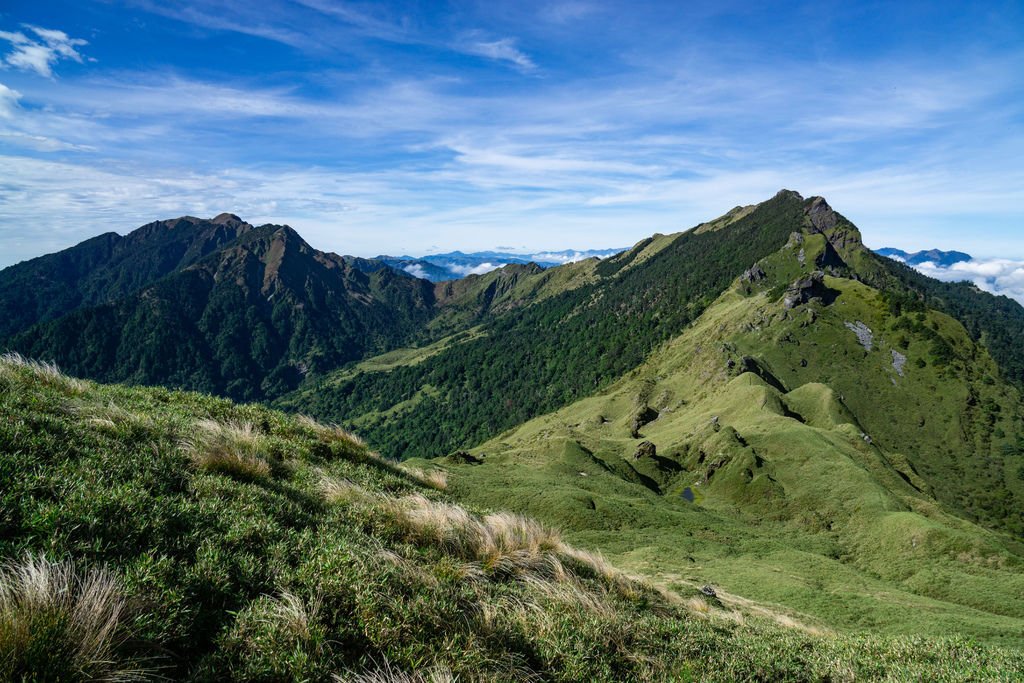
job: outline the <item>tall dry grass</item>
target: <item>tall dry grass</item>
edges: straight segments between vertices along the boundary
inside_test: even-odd
[[[350,672],[334,676],[334,682],[339,683],[453,683],[457,680],[449,669],[442,667],[435,667],[417,672],[404,672],[394,667],[386,660],[377,668],[360,672]]]
[[[448,486],[447,473],[440,469],[424,470],[403,465],[385,458],[367,448],[366,443],[356,435],[335,424],[325,425],[308,416],[299,414],[294,419],[300,426],[313,433],[324,442],[340,446],[340,451],[351,459],[366,464],[370,464],[412,481],[420,485],[437,490],[446,490]]]
[[[151,429],[154,425],[152,418],[146,415],[127,410],[111,401],[105,403],[88,401],[76,401],[67,406],[68,412],[78,417],[93,426],[108,430],[114,430],[121,427],[141,429]]]
[[[415,542],[432,544],[469,563],[464,572],[467,578],[495,575],[518,576],[530,575],[560,582],[579,576],[599,579],[622,595],[631,596],[642,589],[638,580],[619,571],[600,555],[578,549],[565,542],[558,531],[533,519],[509,512],[500,512],[479,516],[456,504],[432,500],[418,493],[399,497],[372,493],[349,481],[323,475],[319,488],[327,502],[361,506],[371,514],[383,515],[401,535]]]
[[[10,381],[15,380],[20,372],[26,372],[32,375],[34,379],[47,386],[55,387],[72,394],[82,394],[87,390],[88,386],[86,382],[66,375],[52,362],[44,362],[28,359],[16,352],[10,352],[0,355],[0,378]]]
[[[9,563],[0,570],[0,680],[75,680],[120,681],[149,680],[154,673],[121,651],[130,638],[127,602],[115,577],[106,570],[92,570],[81,576],[70,563],[53,562],[43,558],[28,556],[22,561]]]
[[[265,446],[264,438],[250,422],[221,422],[207,419],[197,421],[194,425],[194,434],[183,442],[184,448],[189,452],[194,464],[198,467],[205,470],[248,479],[263,479],[269,477],[271,470],[270,464],[264,455]]]

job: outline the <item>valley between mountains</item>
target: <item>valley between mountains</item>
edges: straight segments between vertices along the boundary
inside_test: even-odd
[[[127,605],[96,675],[130,671],[194,680],[359,680],[360,672],[392,669],[438,680],[1012,680],[1024,672],[1024,307],[966,284],[939,282],[865,247],[858,229],[823,199],[784,191],[678,234],[652,236],[620,254],[549,267],[521,263],[451,281],[430,282],[383,261],[318,252],[288,226],[253,226],[233,215],[158,221],[123,237],[112,233],[0,271],[2,432],[0,557],[48,557],[107,575]],[[31,643],[3,661],[0,677],[33,670]],[[14,599],[0,592],[0,643],[10,637]],[[53,637],[74,639],[56,620]]]

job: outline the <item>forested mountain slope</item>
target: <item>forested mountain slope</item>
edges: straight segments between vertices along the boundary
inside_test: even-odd
[[[596,259],[546,271],[533,264],[516,264],[454,282],[433,283],[418,279],[382,261],[318,252],[288,226],[251,226],[232,214],[223,214],[211,220],[188,217],[151,223],[123,237],[111,232],[60,252],[0,270],[0,306],[6,315],[0,326],[0,348],[29,353],[58,362],[80,374],[107,381],[122,381],[203,390],[246,400],[274,398],[295,388],[306,374],[321,374],[360,359],[410,343],[424,344],[592,280]]]
[[[130,294],[173,272],[189,266],[250,230],[252,226],[231,214],[222,214],[208,221],[188,216],[147,224],[123,237],[113,232],[103,234],[68,249],[17,264],[0,271],[0,334],[3,339],[34,324],[54,319],[79,308],[103,304]]]
[[[199,260],[127,296],[96,306],[79,309],[54,321],[36,325],[9,338],[8,348],[58,362],[79,374],[101,380],[186,387],[246,400],[275,396],[297,385],[305,373],[329,370],[373,352],[381,352],[417,337],[433,313],[433,285],[384,267],[368,273],[337,256],[312,249],[295,231],[285,226],[268,225],[246,230],[241,236]]]
[[[728,284],[754,262],[778,249],[806,221],[805,202],[797,193],[784,191],[758,206],[734,210],[726,220],[677,235],[651,237],[627,252],[595,264],[596,280],[512,311],[485,324],[482,337],[450,348],[414,366],[402,366],[386,372],[363,373],[340,383],[328,378],[282,400],[279,405],[358,425],[375,445],[392,456],[436,455],[481,441],[512,426],[595,392],[642,362],[648,353],[697,318]]]

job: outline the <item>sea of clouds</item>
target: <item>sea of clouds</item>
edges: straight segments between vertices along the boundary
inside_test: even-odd
[[[970,281],[983,290],[994,294],[1008,296],[1024,304],[1024,260],[1019,260],[1000,258],[975,258],[969,261],[957,263],[950,266],[941,266],[933,262],[924,262],[914,267],[925,275],[944,281]]]

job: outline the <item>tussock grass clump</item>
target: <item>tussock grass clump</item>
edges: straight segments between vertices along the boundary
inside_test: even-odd
[[[445,491],[448,487],[447,471],[437,469],[426,471],[418,468],[403,466],[399,466],[399,471],[403,473],[420,485],[440,491]]]
[[[370,450],[362,439],[356,435],[335,424],[323,424],[308,416],[300,414],[294,417],[296,423],[301,427],[311,432],[321,441],[332,446],[339,455],[360,463],[371,465],[411,481],[416,484],[440,491],[446,490],[448,486],[447,473],[440,469],[425,470],[400,464],[399,462],[390,460]]]
[[[263,453],[264,439],[251,422],[221,422],[206,419],[195,422],[195,435],[185,441],[184,446],[190,453],[194,464],[201,469],[247,479],[265,479],[271,475],[270,465]]]
[[[308,601],[291,592],[282,591],[277,597],[261,596],[240,613],[223,642],[223,657],[235,674],[235,680],[324,680],[331,674],[327,667],[328,636],[325,627],[320,621],[321,602],[316,596]]]
[[[506,511],[477,516],[459,505],[432,500],[419,493],[398,497],[372,493],[349,481],[325,476],[320,480],[320,492],[328,502],[361,505],[372,514],[383,514],[401,535],[416,543],[433,545],[470,563],[462,568],[462,574],[468,579],[490,575],[541,578],[558,582],[573,580],[577,575],[600,580],[624,596],[633,597],[641,591],[639,581],[619,571],[598,554],[578,549],[564,542],[558,531],[533,519]]]
[[[44,558],[29,556],[19,562],[11,562],[0,570],[0,680],[82,680],[115,681],[148,680],[153,673],[123,651],[130,637],[128,626],[130,620],[126,600],[115,577],[106,570],[94,570],[80,576],[72,564],[53,562]]]
[[[83,419],[89,424],[102,429],[115,430],[119,428],[136,429],[151,429],[154,425],[153,419],[145,415],[125,409],[112,401],[104,403],[92,403],[76,402],[69,406],[69,412]]]
[[[389,662],[385,661],[382,667],[371,671],[353,672],[333,676],[334,683],[454,683],[458,680],[449,669],[442,667],[436,667],[423,671],[407,673],[393,667]]]
[[[530,519],[506,511],[477,517],[459,505],[432,501],[419,493],[382,501],[382,507],[387,510],[404,533],[414,539],[433,543],[463,558],[479,562],[484,570],[490,573],[515,575],[528,571],[546,570],[551,568],[549,556],[559,550],[562,544],[558,532]]]
[[[338,443],[349,446],[353,451],[362,451],[366,449],[366,443],[359,437],[335,424],[325,425],[306,415],[300,414],[293,417],[297,424],[311,432],[323,441]]]
[[[16,378],[18,373],[28,373],[33,379],[46,386],[55,387],[72,394],[82,394],[87,390],[88,386],[86,382],[63,374],[59,368],[54,363],[37,361],[26,358],[15,352],[10,352],[0,355],[0,378],[10,381]]]

